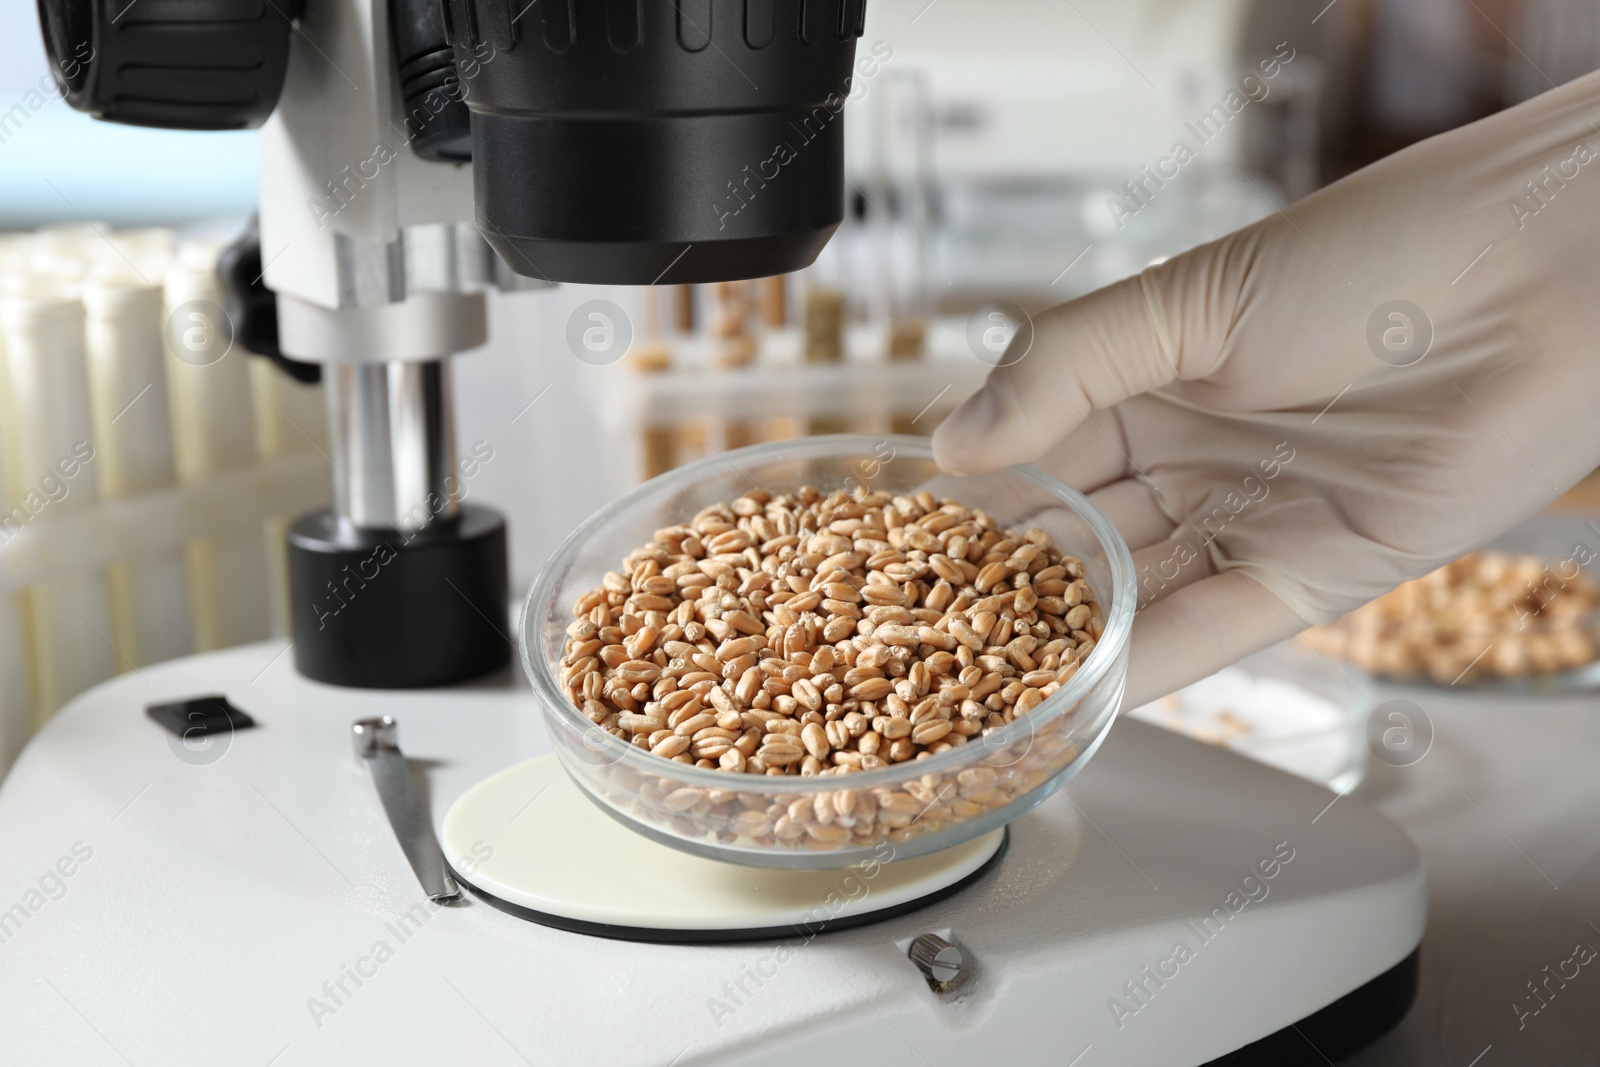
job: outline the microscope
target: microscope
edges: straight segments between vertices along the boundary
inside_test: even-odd
[[[222,262],[236,339],[301,378],[325,383],[334,507],[298,519],[287,536],[296,669],[319,682],[399,689],[446,685],[501,668],[509,658],[505,520],[487,507],[463,503],[452,411],[450,358],[487,341],[486,291],[566,282],[643,285],[733,280],[792,272],[812,262],[844,215],[842,109],[866,9],[858,0],[39,0],[41,26],[56,79],[69,105],[108,121],[200,131],[261,127],[259,233],[250,231]],[[790,146],[776,167],[773,146]]]
[[[406,690],[448,685],[499,669],[509,657],[505,520],[459,492],[473,458],[455,453],[449,358],[485,343],[487,291],[564,282],[639,285],[698,283],[784,274],[810,264],[844,217],[844,109],[865,0],[39,0],[46,43],[66,101],[105,120],[190,129],[262,128],[260,222],[223,261],[236,339],[297,375],[326,385],[334,507],[299,519],[289,531],[293,652],[301,676],[341,686]],[[1354,799],[1334,805],[1320,787],[1137,722],[1126,722],[1070,796],[1019,818],[977,857],[948,849],[919,883],[873,888],[870,920],[788,966],[782,995],[759,986],[793,955],[793,911],[847,872],[755,871],[673,849],[608,819],[548,754],[502,769],[527,709],[513,688],[486,686],[473,716],[426,693],[383,696],[440,753],[434,788],[459,798],[444,818],[442,857],[481,899],[530,921],[495,937],[443,919],[438,937],[522,1004],[559,1003],[557,1013],[518,1012],[511,1034],[551,1049],[611,1049],[611,1062],[780,1063],[908,1062],[910,1033],[960,1062],[1192,1064],[1318,1062],[1354,1050],[1395,1024],[1415,995],[1427,892],[1420,856],[1401,832]],[[350,804],[344,773],[307,745],[258,749],[258,768],[286,766],[325,812]],[[693,929],[647,912],[645,885],[705,905],[684,865],[751,906],[738,925],[720,912]],[[254,692],[254,704],[290,723],[368,704],[286,676]],[[598,967],[650,990],[662,1008],[617,1022],[615,998],[572,995]],[[223,868],[188,835],[147,834],[147,848],[177,872],[203,854],[207,879]],[[435,876],[442,856],[425,809],[412,797],[390,812],[405,841],[425,843]],[[237,908],[281,909],[286,891],[243,867],[230,885]],[[263,956],[244,922],[207,927],[211,951],[254,961]],[[404,770],[388,718],[361,722],[362,756]],[[81,698],[77,714],[126,717],[115,681]],[[174,662],[171,678],[209,678],[223,653]],[[628,894],[622,910],[596,918],[594,880]],[[613,949],[603,937],[661,942],[647,950]],[[395,1018],[435,1009],[435,1002],[406,1002]],[[507,829],[540,796],[540,814]]]

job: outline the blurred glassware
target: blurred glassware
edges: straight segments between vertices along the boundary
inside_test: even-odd
[[[1268,649],[1174,693],[1129,712],[1134,717],[1237,752],[1343,793],[1355,788],[1365,775],[1366,764],[1365,725],[1374,703],[1372,684],[1353,667],[1342,668],[1310,649],[1288,641]]]

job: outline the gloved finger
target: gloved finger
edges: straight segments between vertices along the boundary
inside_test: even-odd
[[[1036,458],[1080,426],[1093,410],[1109,407],[1126,398],[1169,383],[1176,378],[1176,361],[1153,321],[1140,278],[1127,279],[1046,312],[1034,319],[1030,344],[1027,331],[1019,331],[1005,359],[1015,361],[992,370],[983,388],[958,407],[937,429],[932,440],[936,457],[944,469],[978,474]],[[1016,348],[1029,345],[1020,359]]]
[[[1184,587],[1140,611],[1135,617],[1124,709],[1140,706],[1210,675],[1241,658],[1290,637],[1304,627],[1276,597],[1240,571],[1230,571]]]
[[[1172,535],[1157,543],[1148,544],[1133,551],[1134,568],[1138,583],[1138,602],[1146,607],[1182,589],[1217,573],[1209,552],[1195,548],[1193,535],[1187,526],[1174,528],[1170,523],[1168,533]]]
[[[1173,532],[1175,525],[1157,505],[1154,492],[1148,484],[1129,477],[1088,494],[1090,501],[1103,513],[1122,535],[1129,548],[1135,552],[1136,571],[1139,558],[1138,551],[1162,541]]]
[[[1068,433],[1065,438],[1034,461],[1037,466],[1086,494],[1135,473],[1118,411],[1094,411],[1084,423]]]

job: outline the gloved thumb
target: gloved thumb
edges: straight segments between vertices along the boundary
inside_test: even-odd
[[[984,386],[947,417],[933,435],[933,450],[941,467],[953,473],[976,474],[1036,459],[1082,423],[1092,411],[1169,383],[1177,377],[1177,357],[1165,321],[1160,292],[1150,271],[1058,306],[1034,318],[1030,344],[1027,330],[1019,330],[1003,360],[990,374]],[[1028,345],[1019,359],[1018,345]]]

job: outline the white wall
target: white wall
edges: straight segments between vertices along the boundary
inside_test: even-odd
[[[458,445],[464,452],[480,439],[494,447],[495,457],[472,482],[468,500],[493,505],[509,518],[511,538],[511,568],[515,596],[520,596],[556,545],[581,521],[605,502],[599,461],[600,449],[588,395],[579,388],[578,372],[585,368],[566,348],[565,325],[568,311],[593,291],[590,287],[570,286],[552,289],[491,297],[490,344],[453,361]]]

